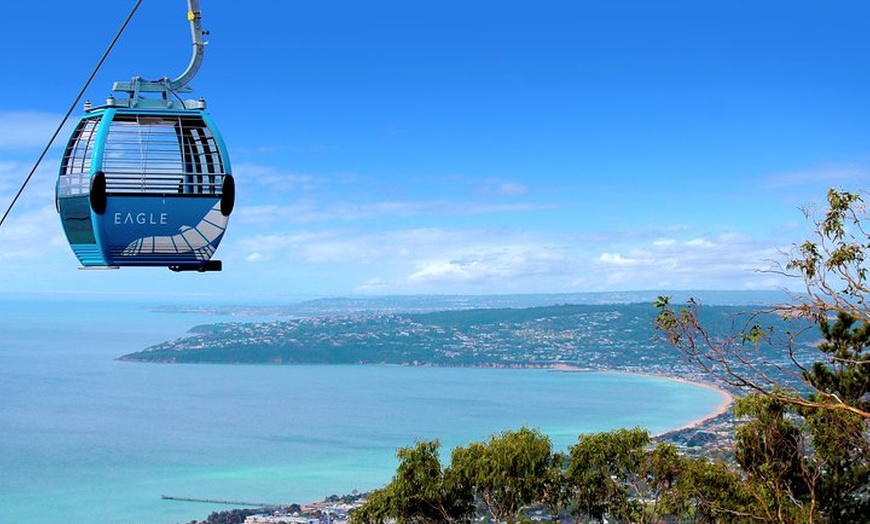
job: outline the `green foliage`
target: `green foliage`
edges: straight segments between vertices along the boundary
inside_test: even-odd
[[[452,454],[451,468],[463,479],[463,483],[471,487],[475,496],[480,499],[496,522],[515,522],[524,506],[543,499],[547,484],[548,475],[552,461],[550,439],[536,430],[522,428],[516,431],[508,431],[492,437],[485,443],[473,443],[469,446],[456,448]]]
[[[349,516],[349,522],[352,524],[385,524],[387,520],[392,518],[392,510],[387,488],[384,488],[370,493],[365,504],[351,512]]]
[[[682,515],[687,509],[675,492],[675,488],[683,470],[683,460],[672,445],[662,444],[652,447],[649,435],[645,430],[634,428],[579,436],[577,444],[570,448],[570,459],[565,476],[571,493],[571,508],[576,515],[596,521],[602,521],[606,518],[624,522],[653,523],[667,515]]]
[[[668,515],[678,515],[685,512],[685,508],[681,504],[681,497],[676,494],[676,487],[677,483],[684,473],[685,465],[675,446],[668,444],[660,444],[646,452],[641,471],[641,480],[636,491],[636,495],[643,500],[652,502],[644,505],[640,521],[645,522],[658,522],[661,516]]]
[[[572,506],[576,513],[601,522],[608,514],[622,520],[629,520],[639,509],[639,502],[630,499],[628,486],[640,473],[640,466],[643,456],[643,449],[650,441],[648,433],[640,429],[620,429],[612,432],[581,435],[575,445],[570,448],[570,462],[568,466],[567,477],[575,494]]]
[[[647,432],[639,428],[581,435],[566,455],[551,452],[548,438],[537,431],[524,428],[495,435],[488,440],[453,449],[449,468],[440,467],[438,442],[422,442],[399,451],[400,464],[391,483],[370,495],[368,502],[350,516],[352,524],[385,524],[389,522],[421,524],[473,522],[476,506],[494,522],[512,523],[529,521],[525,510],[534,506],[549,508],[553,521],[635,523],[642,524],[662,522],[741,524],[765,522],[794,523],[864,523],[868,514],[866,452],[856,465],[855,447],[865,439],[852,420],[838,418],[856,416],[842,411],[817,411],[824,419],[813,419],[803,426],[796,408],[764,395],[751,395],[739,401],[734,412],[744,420],[736,435],[737,470],[734,464],[681,456],[672,445],[652,442]],[[817,448],[807,447],[806,430],[816,424]]]
[[[864,299],[869,290],[868,285],[866,261],[867,248],[870,244],[870,235],[865,227],[866,209],[863,199],[858,193],[831,188],[827,194],[827,208],[820,218],[816,218],[811,210],[804,210],[807,217],[814,221],[814,237],[794,247],[785,267],[786,273],[804,280],[808,297],[801,310],[806,314],[811,314],[818,318],[830,311],[842,311],[857,319],[864,321],[870,320]]]
[[[234,509],[232,510],[217,512],[212,512],[205,521],[205,524],[242,524],[248,516],[263,513],[264,509]]]
[[[572,498],[572,491],[569,483],[567,479],[566,471],[569,460],[569,456],[561,452],[557,452],[552,454],[549,465],[543,479],[543,490],[540,502],[543,506],[547,508],[552,515],[561,515],[567,513],[569,510]]]
[[[866,349],[870,339],[870,326],[840,310],[833,321],[824,316],[818,318],[818,328],[825,340],[816,344],[820,358],[807,368],[797,367],[807,387],[803,391],[779,389],[778,384],[735,352],[723,346],[724,342],[713,343],[708,328],[699,321],[697,305],[675,311],[665,297],[655,303],[660,309],[658,324],[673,344],[681,346],[698,365],[715,374],[720,373],[733,385],[756,391],[736,403],[734,413],[743,419],[735,434],[735,458],[745,477],[743,483],[753,497],[749,501],[734,491],[730,509],[708,493],[701,498],[712,502],[705,507],[716,514],[716,508],[728,508],[732,519],[746,514],[766,521],[789,522],[865,522],[870,508],[870,446],[867,414],[870,397],[870,371]],[[737,337],[741,343],[768,344],[770,330],[760,328],[758,323],[746,323],[746,330]],[[785,345],[789,356],[793,347]]]
[[[451,469],[442,469],[439,456],[440,444],[436,441],[431,442],[418,442],[413,448],[402,448],[397,453],[400,463],[392,482],[384,488],[371,494],[367,504],[352,514],[351,522],[355,524],[380,524],[391,518],[400,524],[458,524],[470,522],[473,506],[470,490]]]
[[[670,506],[672,514],[681,515],[690,522],[701,523],[733,524],[759,521],[752,518],[755,499],[751,487],[740,474],[724,462],[713,462],[703,458],[683,458],[679,475],[670,494]]]
[[[870,408],[870,399],[866,396],[870,389],[870,353],[864,351],[870,342],[870,324],[858,324],[858,320],[840,311],[833,325],[826,317],[820,317],[818,323],[825,340],[818,345],[818,349],[827,356],[826,361],[818,361],[813,364],[811,370],[803,372],[805,379],[820,393],[815,396],[822,397],[831,395],[844,402],[866,411]]]
[[[671,444],[653,444],[647,432],[641,429],[623,429],[580,436],[567,455],[551,452],[549,440],[537,431],[522,428],[493,436],[488,440],[453,449],[450,468],[442,470],[437,457],[438,442],[421,443],[397,452],[401,462],[391,483],[370,495],[367,503],[351,515],[352,524],[383,524],[392,520],[398,523],[462,523],[471,521],[475,505],[494,522],[516,523],[529,521],[525,511],[533,506],[549,508],[553,521],[654,523],[660,521],[736,523],[755,522],[750,516],[757,513],[757,488],[726,464],[682,457]]]
[[[814,452],[812,457],[817,469],[824,473],[819,477],[816,490],[821,510],[829,522],[846,523],[866,523],[866,515],[870,514],[870,443],[868,439],[866,425],[857,414],[842,411],[812,410],[805,413],[805,418],[809,431]]]
[[[756,394],[738,400],[733,411],[737,417],[747,417],[746,421],[737,429],[736,438],[735,459],[748,476],[748,480],[760,496],[758,508],[767,519],[773,516],[788,522],[804,522],[812,520],[808,512],[815,511],[812,483],[819,473],[806,457],[809,452],[805,445],[803,428],[787,415],[794,412],[795,408],[775,398]]]
[[[817,489],[822,510],[833,522],[863,522],[866,514],[870,514],[870,447],[867,424],[858,414],[841,410],[803,409],[801,413],[806,421],[814,453],[815,462],[824,473],[820,477]],[[810,396],[820,402],[841,401],[867,412],[870,407],[870,361],[865,350],[870,342],[870,326],[860,322],[840,311],[832,324],[826,317],[819,318],[819,325],[825,340],[817,347],[828,356],[827,362],[815,362],[810,370],[804,372],[805,379],[818,391]]]
[[[870,245],[865,204],[860,194],[831,188],[827,195],[827,209],[818,216],[811,209],[804,212],[814,225],[812,238],[795,245],[778,272],[802,280],[806,290],[794,303],[771,308],[786,320],[804,319],[817,326],[824,340],[815,344],[812,365],[797,356],[803,347],[788,329],[777,331],[785,336],[776,345],[777,328],[762,328],[759,322],[750,322],[732,336],[715,336],[710,325],[700,321],[697,303],[675,310],[668,297],[661,297],[653,304],[659,311],[656,325],[665,338],[700,368],[732,385],[753,392],[736,403],[735,414],[743,419],[735,434],[735,456],[744,477],[741,482],[751,497],[731,489],[721,489],[732,493],[732,506],[701,505],[712,510],[720,506],[736,519],[742,516],[777,522],[866,522],[870,509],[870,361],[866,349],[870,343],[870,319],[867,256]],[[764,363],[749,359],[739,346],[747,343],[756,347],[769,346],[779,349],[781,354]],[[802,379],[799,388],[785,380],[784,362],[793,365],[793,375]],[[697,499],[716,502],[709,493]],[[769,373],[772,368],[783,373]]]

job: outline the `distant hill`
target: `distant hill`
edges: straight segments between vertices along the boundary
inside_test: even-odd
[[[542,367],[565,365],[588,369],[626,370],[686,376],[697,372],[681,361],[674,350],[661,342],[654,328],[656,311],[650,303],[614,304],[570,304],[517,308],[458,309],[413,313],[360,313],[348,315],[314,316],[271,321],[209,324],[195,327],[187,337],[165,342],[122,357],[125,361],[191,363],[296,364],[379,364],[457,366]],[[756,308],[744,306],[705,306],[702,311],[704,321],[722,332],[730,332],[746,318],[741,315]]]
[[[757,306],[789,302],[791,298],[786,292],[773,290],[733,291],[703,290],[658,291],[642,291],[489,295],[405,295],[326,297],[279,305],[230,305],[190,307],[175,305],[158,309],[174,313],[196,313],[231,314],[239,316],[266,316],[270,315],[289,317],[326,316],[367,313],[412,313],[454,310],[508,308],[526,308],[564,304],[591,305],[652,303],[659,295],[671,296],[675,304],[693,298],[706,305],[743,306]]]
[[[397,310],[424,310],[502,308],[520,308],[564,304],[618,304],[651,303],[660,295],[671,296],[675,302],[686,302],[690,297],[709,305],[757,305],[787,302],[791,299],[786,292],[774,290],[733,291],[708,290],[681,291],[640,291],[528,294],[482,295],[408,295],[361,297],[335,297],[316,299],[303,302],[299,306],[316,309],[328,309],[351,308],[365,309],[378,308]]]

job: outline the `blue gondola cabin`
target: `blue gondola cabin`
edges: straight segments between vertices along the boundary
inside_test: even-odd
[[[220,270],[220,262],[210,260],[223,236],[234,201],[234,184],[225,145],[208,113],[202,109],[138,109],[114,106],[111,97],[105,106],[86,109],[66,147],[57,183],[57,204],[64,230],[72,250],[84,267],[163,266],[176,270]]]

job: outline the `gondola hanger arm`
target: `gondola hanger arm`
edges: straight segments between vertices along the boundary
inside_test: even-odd
[[[192,56],[186,69],[178,77],[170,80],[168,76],[158,80],[146,80],[138,76],[134,77],[129,81],[114,82],[113,91],[118,92],[126,92],[129,96],[129,100],[117,100],[111,96],[107,101],[107,105],[134,107],[152,106],[171,107],[175,104],[170,95],[176,93],[186,93],[192,91],[187,85],[197,73],[203,60],[204,50],[206,43],[203,37],[208,33],[202,29],[201,21],[202,15],[199,6],[199,0],[187,0],[188,9],[187,16],[190,26],[192,45]],[[162,93],[162,100],[150,99],[142,97],[141,93]],[[182,102],[183,107],[195,106],[201,108],[205,103],[201,101]]]
[[[204,50],[206,43],[203,38],[206,33],[202,30],[201,21],[202,16],[199,7],[199,0],[188,0],[188,12],[187,16],[190,23],[191,35],[193,46],[192,57],[185,71],[179,76],[169,82],[169,89],[175,91],[185,86],[195,75],[199,69],[203,58]]]

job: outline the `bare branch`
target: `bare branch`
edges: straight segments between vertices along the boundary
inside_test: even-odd
[[[661,310],[656,324],[670,343],[680,351],[684,358],[705,373],[729,386],[766,395],[791,405],[829,411],[847,411],[870,420],[870,412],[842,401],[836,395],[819,389],[804,378],[805,367],[795,356],[795,338],[807,330],[810,326],[801,326],[799,330],[788,332],[785,344],[786,354],[790,363],[796,366],[797,372],[786,368],[757,353],[749,354],[739,343],[747,338],[745,326],[751,325],[764,315],[774,312],[793,311],[786,307],[780,306],[751,314],[739,334],[717,339],[709,330],[702,327],[699,319],[701,306],[691,301],[688,306],[676,312],[668,303],[658,304]],[[794,387],[784,382],[782,377],[788,377],[814,393],[811,398],[806,398]],[[778,371],[779,376],[774,377],[767,372],[767,368]],[[753,342],[761,342],[759,335]],[[794,318],[805,318],[801,315]]]

